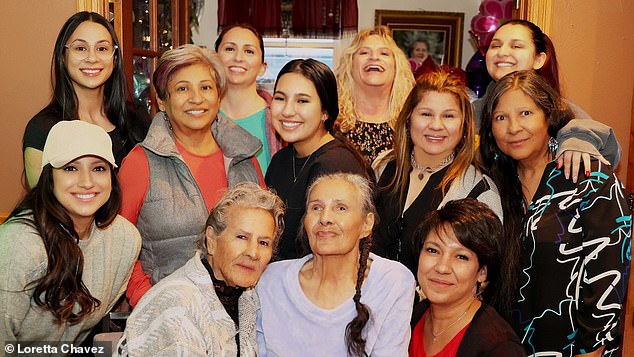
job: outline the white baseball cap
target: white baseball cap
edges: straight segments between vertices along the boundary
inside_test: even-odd
[[[113,167],[117,167],[112,150],[112,142],[109,136],[104,129],[96,125],[79,120],[73,120],[69,121],[63,120],[53,126],[48,134],[43,151],[42,158],[42,168],[50,163],[53,168],[60,168],[78,158],[87,155],[96,156],[101,158],[110,163]]]

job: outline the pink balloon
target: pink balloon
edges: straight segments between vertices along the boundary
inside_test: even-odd
[[[498,18],[493,16],[485,16],[478,14],[473,17],[471,27],[474,32],[494,32],[498,29],[499,22]]]
[[[513,0],[484,0],[481,4],[480,8],[480,12],[482,15],[495,17],[498,19],[510,19],[512,16]]]

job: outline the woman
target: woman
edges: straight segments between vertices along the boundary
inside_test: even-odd
[[[110,311],[124,291],[141,246],[141,237],[132,224],[117,215],[121,202],[120,187],[114,172],[115,164],[111,141],[107,133],[95,125],[76,120],[59,122],[50,129],[42,154],[42,175],[37,184],[20,202],[0,229],[0,312],[3,321],[0,325],[0,340],[4,342],[22,342],[23,346],[38,341],[81,344],[94,326]]]
[[[489,205],[498,216],[502,218],[501,202],[496,187],[488,177],[482,174],[474,159],[476,150],[472,109],[465,86],[458,78],[446,72],[431,72],[420,78],[408,96],[396,123],[394,149],[386,158],[387,163],[379,181],[379,191],[376,203],[381,220],[378,225],[375,239],[374,252],[384,257],[400,261],[414,273],[417,269],[418,255],[412,249],[414,231],[427,214],[451,200],[469,197],[475,198]]]
[[[112,141],[116,164],[120,165],[123,158],[137,143],[143,140],[147,131],[148,123],[146,115],[136,111],[131,103],[125,103],[128,96],[125,74],[119,43],[111,24],[101,15],[91,12],[78,12],[69,18],[63,26],[58,35],[53,52],[52,66],[53,80],[53,97],[48,105],[31,119],[27,125],[23,139],[23,150],[26,176],[29,187],[34,187],[41,173],[42,151],[48,134],[53,125],[63,120],[80,120],[98,125],[108,132]]]
[[[258,318],[258,343],[261,356],[299,356],[308,354],[318,356],[406,356],[410,333],[408,325],[411,316],[415,283],[412,274],[399,263],[370,254],[371,236],[376,216],[372,200],[372,189],[370,183],[359,175],[337,173],[319,177],[309,188],[303,225],[312,254],[299,259],[273,263],[265,272],[256,289],[261,301],[261,312]]]
[[[505,76],[492,88],[486,104],[482,123],[480,151],[485,165],[500,189],[504,211],[505,241],[502,246],[507,256],[502,274],[501,294],[515,299],[516,310],[511,312],[517,319],[516,329],[528,353],[565,356],[610,354],[617,351],[620,335],[621,305],[625,295],[629,259],[622,254],[630,249],[631,217],[621,184],[608,166],[594,159],[589,174],[579,173],[579,183],[567,180],[553,159],[552,138],[574,116],[558,93],[540,76],[533,71],[520,71]]]
[[[431,213],[420,226],[417,236],[416,243],[419,253],[418,279],[421,290],[426,299],[415,307],[412,321],[414,326],[410,348],[410,356],[526,356],[519,339],[507,322],[490,306],[482,302],[483,291],[495,292],[499,278],[498,263],[501,256],[498,243],[502,238],[502,224],[494,212],[484,204],[471,198],[448,202],[444,207]]]
[[[414,78],[406,57],[394,41],[388,28],[383,26],[377,27],[360,31],[345,51],[336,70],[339,89],[340,116],[337,122],[337,129],[358,149],[370,165],[381,152],[393,147],[393,127],[407,95],[414,84]]]
[[[349,144],[332,134],[334,122],[338,116],[338,105],[336,81],[334,74],[326,65],[313,59],[291,61],[284,66],[279,73],[275,84],[273,101],[271,107],[274,128],[289,146],[279,151],[273,158],[266,174],[266,184],[275,190],[286,203],[285,229],[281,240],[278,259],[292,259],[304,256],[307,252],[299,246],[297,238],[302,217],[305,211],[306,189],[319,175],[341,171],[368,175],[364,160],[360,156]]]
[[[261,172],[254,156],[262,145],[257,139],[228,119],[216,116],[220,99],[225,90],[225,76],[223,67],[216,54],[210,50],[191,45],[186,45],[167,51],[161,57],[153,76],[153,84],[156,90],[160,112],[155,116],[145,140],[131,151],[122,164],[119,174],[123,189],[123,202],[121,214],[137,226],[143,239],[143,249],[128,287],[127,296],[133,306],[151,286],[187,262],[195,254],[195,243],[210,209],[218,200],[225,189],[241,182],[263,183]]]
[[[410,64],[412,72],[416,75],[419,75],[433,71],[438,69],[438,66],[433,59],[430,53],[430,48],[429,43],[426,39],[422,38],[417,38],[408,48],[408,53],[409,57],[408,60]]]
[[[223,28],[215,43],[215,49],[224,65],[227,78],[227,90],[220,104],[219,114],[231,119],[255,136],[263,143],[262,149],[256,155],[262,171],[266,172],[271,158],[282,146],[271,124],[271,116],[270,107],[272,96],[264,90],[256,90],[256,77],[264,75],[267,65],[264,59],[264,43],[262,38],[255,28],[247,24],[235,24]]]
[[[199,240],[199,251],[184,266],[162,280],[145,295],[128,318],[124,334],[119,344],[119,354],[126,356],[174,356],[178,355],[233,356],[256,356],[255,322],[258,299],[253,288],[270,260],[279,240],[283,227],[283,203],[276,195],[251,183],[243,183],[227,191],[218,202],[207,220],[204,238]]]
[[[525,20],[512,20],[505,23],[496,31],[486,54],[486,61],[487,69],[494,81],[500,80],[505,75],[515,71],[524,70],[533,70],[542,76],[560,94],[558,65],[554,46],[549,37],[543,33],[537,25]],[[570,101],[565,100],[574,112],[574,117],[582,120],[573,120],[560,131],[557,136],[559,147],[557,151],[558,163],[564,166],[566,178],[572,176],[573,182],[577,182],[580,161],[583,160],[585,169],[590,169],[590,155],[598,158],[605,164],[612,163],[615,168],[620,160],[621,148],[611,128],[599,122],[592,120],[590,116]],[[486,95],[474,102],[476,127],[479,128],[484,104],[488,96]],[[492,81],[489,88],[494,86]]]

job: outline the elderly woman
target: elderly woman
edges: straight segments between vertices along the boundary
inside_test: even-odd
[[[116,166],[110,137],[101,127],[78,120],[59,122],[51,128],[42,151],[41,176],[37,184],[24,198],[0,227],[0,342],[0,346],[7,342],[18,341],[24,346],[39,341],[74,343],[79,346],[98,322],[107,314],[124,292],[135,261],[141,246],[141,237],[133,225],[118,215],[121,199],[120,185],[114,172]],[[12,352],[7,344],[0,354]]]
[[[592,160],[591,171],[579,173],[579,183],[566,179],[563,171],[554,160],[554,150],[550,144],[559,131],[574,115],[559,93],[540,75],[531,70],[512,73],[500,79],[491,89],[486,102],[481,130],[480,150],[484,162],[498,186],[504,203],[505,230],[503,248],[507,256],[500,292],[515,299],[512,314],[516,321],[516,330],[529,354],[568,356],[586,356],[617,355],[620,338],[620,324],[628,277],[629,255],[623,253],[631,250],[631,216],[621,183],[609,167],[597,160]]]
[[[490,306],[482,302],[483,291],[495,293],[499,278],[498,263],[500,258],[499,241],[503,231],[501,222],[488,206],[471,198],[448,202],[444,207],[431,213],[424,221],[416,235],[416,243],[419,253],[418,279],[421,292],[427,298],[415,307],[412,321],[414,326],[410,347],[410,356],[490,356],[519,357],[526,356],[519,339],[507,322]]]
[[[224,189],[244,181],[264,184],[255,155],[262,145],[259,140],[230,120],[217,115],[220,100],[225,89],[225,74],[223,65],[213,51],[192,45],[185,45],[162,54],[153,76],[153,84],[156,90],[160,111],[152,122],[146,139],[131,151],[124,161],[119,173],[123,189],[123,203],[121,214],[137,226],[143,239],[143,248],[128,288],[127,295],[132,305],[154,284],[184,264],[194,255],[195,243],[211,208],[218,200]]]
[[[255,322],[258,300],[253,288],[269,262],[276,247],[283,228],[283,203],[276,195],[251,183],[242,183],[225,193],[214,208],[207,221],[204,237],[199,240],[200,250],[186,264],[152,288],[141,300],[127,320],[127,326],[118,347],[118,354],[136,356],[177,356],[256,356]]]
[[[409,323],[412,309],[415,282],[412,275],[402,264],[370,254],[371,236],[376,216],[372,200],[372,191],[369,182],[360,176],[346,173],[337,173],[319,177],[309,188],[303,224],[312,253],[302,258],[272,263],[256,288],[261,300],[261,314],[258,319],[258,342],[261,356],[299,356],[308,354],[318,356],[370,355],[377,356],[406,356],[410,334]]]
[[[398,115],[409,92],[414,84],[414,77],[404,53],[395,43],[388,28],[383,26],[379,26],[359,32],[350,45],[344,52],[336,72],[339,93],[340,115],[336,124],[337,129],[358,149],[370,164],[382,152],[393,147],[393,129]]]

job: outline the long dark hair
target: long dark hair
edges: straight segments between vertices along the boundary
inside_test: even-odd
[[[7,222],[17,222],[26,224],[35,229],[42,239],[47,255],[47,271],[45,275],[27,284],[26,289],[34,287],[32,297],[36,305],[52,313],[57,323],[67,322],[73,324],[79,322],[94,311],[101,303],[97,298],[93,297],[82,280],[84,261],[83,253],[77,243],[79,236],[74,227],[73,221],[66,210],[57,199],[54,194],[53,167],[48,163],[43,169],[39,180],[36,186],[28,192],[8,217]],[[94,218],[98,228],[103,229],[107,227],[114,221],[121,207],[121,190],[114,170],[110,166],[112,187],[110,196],[107,202],[96,211]],[[76,303],[80,306],[79,311],[75,313],[72,309]]]
[[[372,244],[372,234],[366,237],[362,237],[359,242],[359,265],[356,279],[354,300],[357,315],[346,327],[346,344],[349,356],[368,356],[365,350],[366,342],[362,332],[370,318],[370,311],[367,306],[360,301],[361,297],[361,290],[366,273],[370,251]],[[342,180],[357,188],[362,208],[362,213],[365,215],[371,213],[375,216],[374,227],[376,224],[378,215],[377,215],[373,199],[374,186],[371,180],[356,174],[339,172],[337,173],[324,175],[317,178],[309,187],[307,191],[307,198],[317,185],[323,181],[334,180]],[[303,244],[308,245],[308,239],[304,223],[305,212],[301,222],[301,238]]]
[[[522,186],[517,175],[518,162],[504,153],[498,147],[492,132],[493,114],[501,96],[511,90],[518,89],[532,98],[536,105],[543,111],[548,122],[548,132],[551,137],[556,137],[558,131],[568,123],[574,116],[557,91],[551,87],[545,79],[533,70],[510,73],[505,76],[496,83],[490,92],[485,103],[480,131],[480,153],[483,164],[499,189],[502,203],[505,233],[502,242],[502,250],[505,255],[501,268],[501,278],[498,290],[500,291],[500,304],[495,308],[506,317],[510,319],[510,308],[518,289],[518,272],[520,248],[520,236],[522,228],[522,221],[525,211],[524,207],[530,197],[523,197]]]
[[[532,36],[533,43],[536,49],[536,54],[542,53],[546,53],[546,59],[542,67],[536,70],[536,72],[546,79],[549,85],[559,93],[561,93],[561,89],[558,72],[558,63],[554,46],[550,38],[543,32],[539,26],[529,21],[521,19],[513,19],[501,25],[498,29],[508,25],[521,25],[528,29]]]
[[[112,43],[118,47],[113,57],[114,68],[111,75],[104,84],[104,110],[107,117],[120,132],[124,140],[123,144],[125,152],[129,152],[135,144],[143,140],[147,131],[147,123],[142,116],[137,116],[133,110],[129,111],[125,108],[135,109],[133,104],[125,102],[129,97],[120,43],[112,26],[103,16],[97,13],[83,11],[75,14],[68,19],[62,27],[57,37],[53,52],[51,66],[51,82],[53,89],[53,96],[48,106],[57,110],[60,114],[60,120],[78,120],[78,99],[66,66],[65,46],[77,27],[84,22],[89,21],[102,25],[109,33],[112,39]]]
[[[374,175],[369,165],[356,148],[343,136],[333,129],[339,114],[339,107],[336,76],[326,64],[311,58],[308,59],[295,59],[285,64],[278,74],[275,84],[274,91],[275,91],[280,78],[285,74],[292,73],[296,73],[301,75],[313,83],[321,102],[322,110],[327,116],[324,124],[327,131],[334,137],[343,143],[348,151],[352,153],[355,158],[364,169],[366,174],[365,178],[373,180]]]

